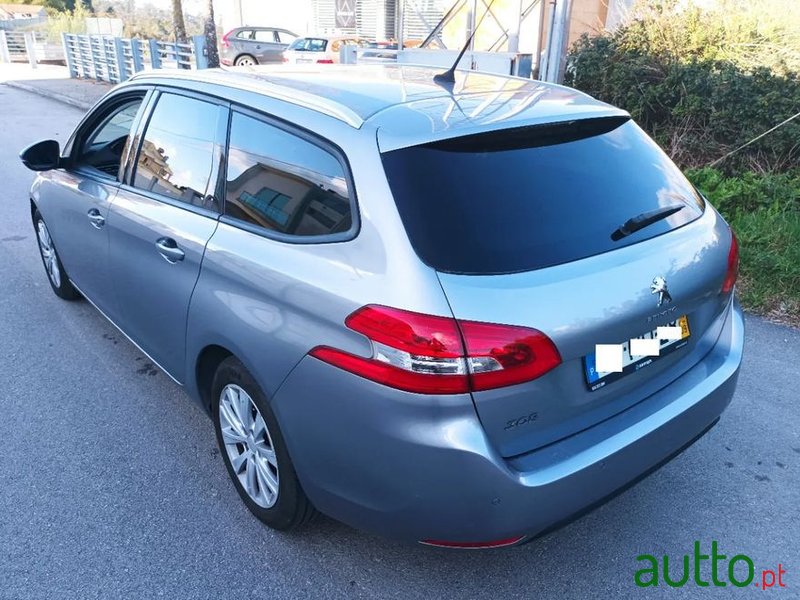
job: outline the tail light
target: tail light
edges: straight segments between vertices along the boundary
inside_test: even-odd
[[[722,293],[730,293],[733,289],[738,277],[739,267],[739,248],[737,239],[735,233],[731,229],[731,244],[728,255],[726,275],[721,289]]]
[[[369,305],[354,312],[345,321],[347,327],[366,336],[372,343],[372,356],[365,358],[329,347],[316,347],[310,352],[312,356],[360,376],[397,389],[424,394],[451,394],[492,389],[529,381],[541,376],[561,364],[561,357],[553,342],[542,332],[529,328],[460,320],[417,313],[376,305]]]
[[[331,59],[319,59],[315,62],[318,64],[332,64],[335,62]]]
[[[230,47],[229,37],[233,32],[233,30],[230,31],[223,35],[221,42],[222,46],[226,48]]]

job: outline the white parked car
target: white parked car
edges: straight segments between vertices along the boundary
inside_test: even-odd
[[[369,42],[355,37],[337,37],[314,36],[296,38],[283,53],[283,62],[293,64],[315,63],[324,64],[340,63],[340,50],[343,45],[357,45],[361,47],[369,47]]]

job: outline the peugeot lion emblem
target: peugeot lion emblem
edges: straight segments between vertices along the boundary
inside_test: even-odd
[[[656,276],[653,280],[651,286],[651,294],[658,294],[658,301],[657,305],[659,308],[662,304],[671,302],[672,300],[670,293],[669,294],[667,283],[664,277],[660,276]]]

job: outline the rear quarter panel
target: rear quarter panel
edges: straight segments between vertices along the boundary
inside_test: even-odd
[[[360,230],[351,241],[319,244],[294,244],[277,241],[222,222],[208,243],[202,269],[189,309],[187,335],[187,374],[196,373],[197,359],[208,345],[220,345],[236,355],[254,376],[268,397],[272,398],[284,379],[306,354],[317,345],[328,345],[366,356],[372,351],[366,338],[345,328],[344,319],[355,309],[369,303],[385,304],[437,315],[451,314],[435,272],[421,263],[411,249],[390,194],[378,152],[375,133],[364,126],[359,131],[339,121],[307,110],[291,107],[292,121],[319,133],[346,153],[351,168],[359,210]],[[201,397],[194,378],[187,377],[187,388],[197,400]],[[271,110],[272,115],[281,116],[281,110]]]

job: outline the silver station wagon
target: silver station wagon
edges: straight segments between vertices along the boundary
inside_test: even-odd
[[[320,512],[353,526],[394,538],[448,547],[496,547],[526,542],[609,498],[682,451],[714,425],[733,396],[742,355],[744,321],[733,291],[738,269],[737,241],[726,223],[626,113],[574,90],[530,80],[458,71],[454,83],[434,82],[435,70],[420,66],[327,66],[147,73],[115,88],[90,111],[62,150],[53,140],[33,144],[20,155],[27,167],[41,172],[30,191],[31,214],[51,287],[63,299],[86,298],[210,414],[228,472],[242,500],[259,519],[277,529],[293,529]]]

